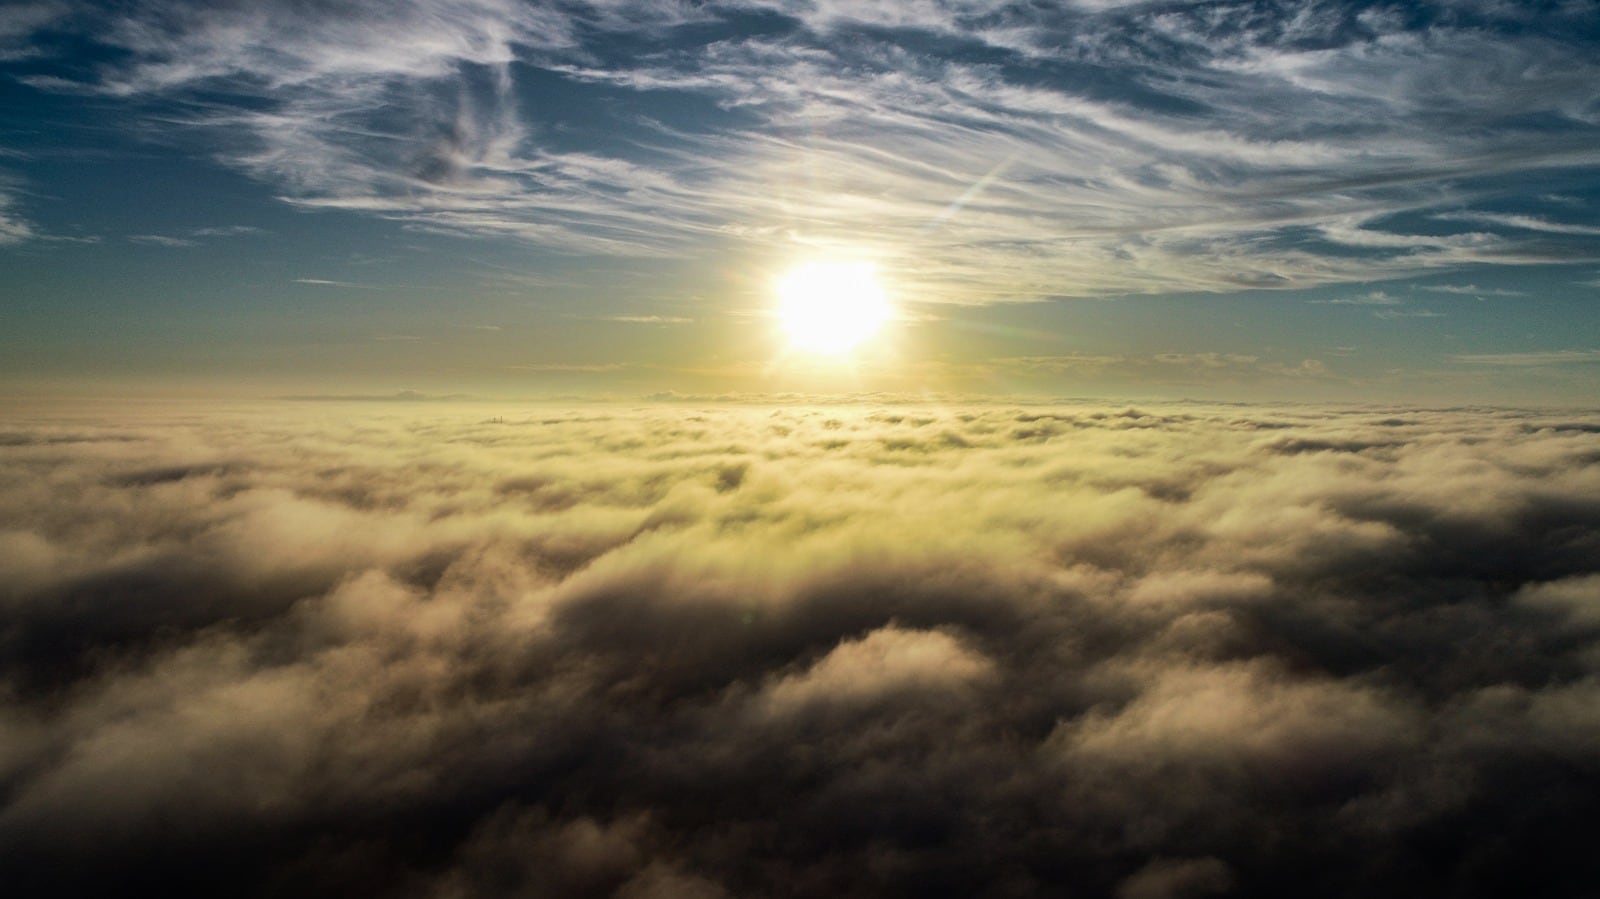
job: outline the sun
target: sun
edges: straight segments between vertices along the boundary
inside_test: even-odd
[[[892,316],[892,310],[874,267],[869,262],[819,261],[801,264],[788,271],[777,283],[778,316],[793,348],[828,355],[843,355],[851,352],[877,333]]]

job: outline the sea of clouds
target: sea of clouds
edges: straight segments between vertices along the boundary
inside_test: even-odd
[[[1592,842],[1600,796],[1600,415],[1506,410],[1224,406],[776,405],[685,402],[571,407],[287,403],[249,407],[166,406],[11,415],[0,429],[0,880],[11,895],[580,896],[656,897],[873,896],[1572,896],[1593,894],[1600,870]]]

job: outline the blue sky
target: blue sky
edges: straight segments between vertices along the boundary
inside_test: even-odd
[[[46,3],[0,9],[0,376],[7,391],[149,389],[613,393],[851,389],[951,392],[1589,402],[1600,379],[1600,5],[1571,3],[982,3],[957,0],[660,3],[463,1]],[[890,334],[843,371],[784,365],[769,313],[772,281],[801,260],[869,258],[902,311]]]

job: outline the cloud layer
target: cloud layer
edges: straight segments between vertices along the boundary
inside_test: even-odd
[[[239,411],[192,407],[14,417],[0,445],[0,878],[31,895],[165,894],[468,896],[1271,896],[1583,894],[1597,877],[1587,826],[1600,808],[1600,429],[1585,417],[1470,409],[1399,413],[1362,409],[667,405],[550,410],[315,405]]]
[[[94,64],[25,76],[35,87],[116,95],[156,112],[165,135],[175,120],[190,123],[199,146],[266,181],[297,205],[363,211],[431,230],[512,236],[562,250],[624,257],[844,249],[876,255],[921,297],[968,302],[1127,292],[1287,287],[1399,277],[1468,265],[1592,261],[1595,220],[1553,190],[1592,190],[1600,112],[1594,4],[1270,2],[1138,3],[807,2],[775,0],[681,3],[405,0],[376,11],[361,3],[156,1],[112,8],[45,3],[0,20],[0,39],[50,59],[72,34],[108,49]]]

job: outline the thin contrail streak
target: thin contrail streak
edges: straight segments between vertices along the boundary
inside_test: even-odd
[[[1003,160],[965,190],[959,197],[933,218],[923,227],[923,231],[933,230],[958,212],[1004,172],[1015,159],[1015,154]]]

